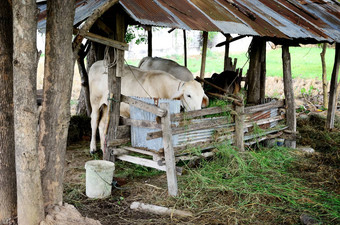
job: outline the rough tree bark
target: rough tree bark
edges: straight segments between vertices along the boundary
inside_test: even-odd
[[[326,67],[325,56],[327,47],[327,43],[323,43],[325,44],[322,44],[322,52],[320,53],[322,65],[322,72],[323,90],[323,106],[326,108],[328,108],[328,87],[327,76]]]
[[[266,43],[260,38],[262,37],[253,37],[250,48],[250,54],[249,52],[250,58],[249,69],[247,75],[248,90],[247,93],[247,103],[250,104],[258,104],[260,103],[261,93],[261,61],[261,55],[263,43]]]
[[[5,223],[16,215],[16,184],[15,161],[14,134],[13,93],[13,69],[12,65],[13,55],[13,35],[12,31],[13,27],[12,24],[13,22],[11,5],[8,1],[4,1],[0,10],[0,175],[0,224]]]
[[[43,88],[43,101],[40,120],[39,146],[38,147],[39,153],[40,167],[42,175],[42,184],[45,206],[58,204],[62,202],[63,186],[63,178],[67,138],[70,115],[70,104],[73,74],[74,70],[74,62],[72,48],[72,31],[75,8],[74,1],[55,0],[53,1],[47,1],[46,45],[45,48],[45,70]]]
[[[87,67],[86,69],[88,74],[90,68],[94,62],[104,59],[104,54],[105,46],[94,42],[92,42],[91,45],[89,52],[87,55]],[[78,100],[77,111],[77,115],[84,115],[91,116],[88,113],[86,105],[86,98],[85,94],[86,92],[86,88],[88,88],[88,80],[85,80],[85,85],[87,81],[87,87],[84,85],[81,86],[81,91]]]
[[[38,224],[44,218],[43,199],[41,185],[40,173],[38,161],[37,140],[37,130],[38,118],[36,96],[36,88],[37,52],[36,47],[37,13],[36,0],[13,0],[13,42],[14,46],[13,63],[14,85],[14,114],[16,167],[17,185],[18,224],[33,225]]]

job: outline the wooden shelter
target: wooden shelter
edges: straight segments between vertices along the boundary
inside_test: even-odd
[[[157,107],[126,96],[122,96],[120,92],[120,78],[123,72],[124,54],[128,47],[124,40],[127,25],[140,25],[148,28],[149,40],[149,47],[148,54],[152,56],[151,26],[168,27],[172,29],[201,30],[204,36],[200,79],[204,79],[205,59],[207,48],[208,32],[215,31],[225,34],[227,40],[219,46],[225,45],[226,52],[225,61],[227,66],[228,56],[228,46],[231,41],[247,36],[254,36],[250,51],[250,67],[247,73],[248,94],[247,101],[255,104],[264,103],[265,85],[265,46],[267,41],[282,45],[282,53],[284,80],[285,103],[271,103],[245,108],[243,104],[243,99],[233,98],[235,109],[227,108],[224,112],[231,110],[235,116],[233,128],[236,134],[233,141],[242,151],[244,147],[244,128],[251,125],[244,122],[247,113],[253,113],[264,110],[260,115],[266,114],[266,110],[276,108],[278,113],[276,120],[282,119],[280,107],[286,108],[287,127],[291,134],[296,133],[296,121],[290,59],[289,46],[296,46],[300,44],[328,42],[332,43],[336,42],[336,54],[332,76],[327,127],[332,127],[334,119],[336,86],[339,67],[340,19],[340,7],[338,1],[310,0],[299,1],[293,0],[182,0],[78,0],[74,25],[74,49],[79,49],[79,62],[84,87],[88,96],[88,84],[83,61],[89,50],[89,45],[82,46],[82,41],[86,39],[94,43],[91,47],[95,51],[88,55],[89,63],[104,58],[104,45],[112,47],[105,56],[108,60],[116,59],[117,65],[108,69],[110,100],[110,122],[107,136],[109,149],[116,148],[127,141],[126,135],[129,131],[128,125],[138,125],[138,121],[125,120],[125,125],[120,125],[119,106],[121,101],[155,114],[160,118],[161,123],[147,122],[142,126],[161,128],[164,146],[163,154],[129,147],[122,147],[126,150],[152,156],[153,160],[145,161],[139,160],[140,164],[166,170],[168,179],[169,194],[177,195],[176,160],[171,136],[180,129],[172,126],[170,122],[183,120],[183,115],[179,114],[170,115],[167,103]],[[188,113],[189,117],[196,117],[209,114],[222,113],[221,109],[212,108]],[[40,6],[41,10],[39,28],[43,31],[45,3],[41,1]],[[136,162],[131,156],[118,156],[119,159]],[[254,123],[262,124],[274,122],[263,118]],[[202,129],[202,123],[192,125],[192,129]],[[289,146],[296,147],[294,138],[287,142]],[[226,118],[217,118],[215,123],[220,123]],[[237,33],[239,37],[232,39],[230,34]],[[210,127],[214,126],[211,121],[204,126]],[[110,159],[110,153],[104,157]],[[228,134],[220,137],[229,138]]]

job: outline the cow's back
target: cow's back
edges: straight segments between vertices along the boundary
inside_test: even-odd
[[[176,62],[171,60],[157,57],[145,57],[140,61],[139,66],[139,68],[143,70],[159,70],[164,71],[171,74],[178,79],[182,80],[183,81],[189,81],[193,80],[193,76],[191,72],[185,67],[180,65]]]

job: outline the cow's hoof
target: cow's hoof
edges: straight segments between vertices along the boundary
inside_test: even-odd
[[[90,150],[90,154],[92,155],[96,153],[98,151],[94,150]]]

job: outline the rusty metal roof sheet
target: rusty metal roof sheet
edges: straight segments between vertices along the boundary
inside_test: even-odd
[[[159,26],[189,30],[216,31],[227,33],[235,33],[241,35],[259,36],[284,39],[312,41],[317,41],[340,42],[340,3],[336,0],[120,0],[118,4],[122,7],[131,18],[140,24],[147,25]],[[74,24],[79,23],[89,16],[92,12],[103,4],[107,0],[78,0],[75,20]],[[44,13],[43,5],[40,5],[40,7]],[[44,27],[39,24],[39,28]]]

